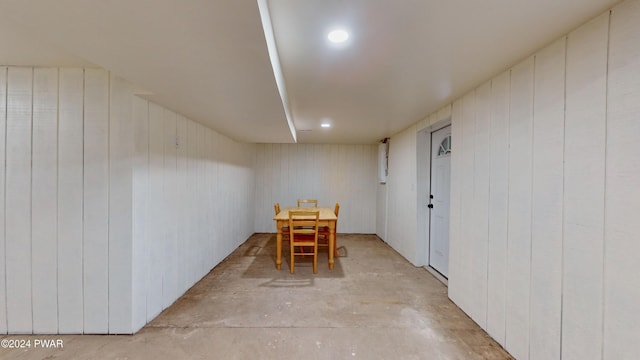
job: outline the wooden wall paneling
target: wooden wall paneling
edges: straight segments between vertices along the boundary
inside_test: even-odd
[[[530,301],[531,247],[532,155],[533,90],[534,86],[534,57],[530,57],[513,68],[511,72],[510,134],[509,181],[508,248],[506,310],[506,350],[519,359],[527,359],[529,355]]]
[[[176,216],[177,226],[177,269],[178,281],[176,298],[189,288],[187,277],[187,237],[188,229],[187,224],[189,216],[189,210],[187,207],[188,196],[187,151],[188,147],[187,140],[187,119],[180,115],[177,115],[177,171],[177,202],[176,206],[177,212]]]
[[[565,112],[565,63],[566,41],[564,37],[538,52],[535,59],[533,141],[533,151],[531,239],[530,353],[530,359],[560,359],[561,343],[561,314],[563,215],[564,120]]]
[[[6,198],[5,209],[10,210],[5,212],[6,260],[6,286],[7,318],[8,332],[13,333],[31,333],[33,324],[32,313],[32,269],[31,204],[31,152],[33,69],[29,68],[16,68],[10,67],[8,71],[7,105],[6,164]]]
[[[307,157],[308,172],[309,176],[308,180],[310,185],[311,190],[310,192],[314,198],[319,199],[320,185],[320,181],[318,164],[318,160],[316,152],[317,144],[309,144],[306,151]]]
[[[133,156],[134,152],[133,143],[133,92],[129,84],[123,79],[112,75],[110,81],[110,96],[109,157],[110,161],[109,174],[110,191],[109,196],[109,332],[115,334],[132,332],[132,275],[133,212]]]
[[[353,219],[354,206],[357,206],[352,201],[350,197],[351,193],[349,189],[343,186],[336,187],[336,196],[339,198],[344,199],[344,204],[341,206],[340,215],[343,221],[341,221],[341,231],[351,232]],[[351,164],[348,160],[348,150],[347,145],[342,144],[338,145],[338,156],[336,160],[336,164],[337,176],[339,184],[348,184],[351,169],[349,164]]]
[[[352,179],[352,184],[358,184],[355,193],[354,192],[355,197],[352,201],[354,205],[353,205],[357,215],[357,222],[353,223],[354,229],[352,230],[357,231],[356,229],[367,229],[367,219],[366,217],[368,214],[366,209],[369,207],[367,193],[367,181],[370,175],[367,172],[367,161],[365,145],[359,144],[360,145],[355,145],[357,158],[358,171],[355,178]]]
[[[475,104],[476,108],[475,125],[473,178],[474,186],[472,209],[473,214],[472,218],[473,240],[470,258],[472,266],[471,277],[471,294],[473,298],[474,310],[471,314],[473,319],[484,329],[487,325],[487,310],[488,302],[487,297],[488,269],[489,217],[490,156],[491,94],[491,82],[489,81],[476,89]]]
[[[254,222],[255,214],[252,210],[255,206],[254,198],[255,194],[255,180],[253,160],[255,144],[242,144],[242,149],[241,153],[242,157],[242,166],[241,170],[244,180],[244,189],[239,195],[241,196],[239,206],[250,219],[250,221],[242,221],[242,229],[241,238],[247,240],[255,231]],[[269,221],[269,216],[267,216],[265,220]],[[240,221],[243,219],[237,219]]]
[[[605,13],[568,35],[566,61],[566,96],[564,168],[564,216],[562,314],[562,359],[585,359],[602,354],[602,336],[604,243],[606,105],[609,13]]]
[[[490,148],[489,153],[490,160],[489,227],[487,297],[487,332],[503,346],[505,346],[505,313],[507,245],[508,213],[509,145],[510,73],[509,70],[492,79],[491,98]]]
[[[83,110],[83,98],[84,78],[83,69],[68,69],[60,68],[59,73],[58,157],[58,303],[59,333],[81,333],[83,329],[83,267]]]
[[[637,218],[640,213],[640,192],[637,187],[640,182],[640,123],[638,116],[640,112],[640,50],[638,43],[640,31],[640,1],[626,1],[615,7],[612,11],[610,20],[607,105],[605,230],[604,267],[604,341],[603,358],[612,359],[637,358],[640,353],[640,343],[637,338],[640,333],[640,313],[637,308],[640,303],[640,241],[640,223]]]
[[[232,150],[227,148],[221,137],[217,137],[215,133],[210,129],[206,127],[205,147],[206,157],[208,160],[206,166],[206,178],[205,190],[207,194],[207,217],[206,221],[208,229],[208,236],[211,251],[209,255],[207,271],[209,270],[225,257],[225,253],[228,243],[232,241],[232,237],[233,222],[230,215],[233,211],[229,192],[233,191],[227,187],[232,183],[235,183],[235,179],[228,182],[230,178],[228,176],[226,163],[228,158],[231,154]],[[215,148],[221,148],[227,150],[220,153],[215,152]],[[223,209],[226,211],[217,211],[217,209]]]
[[[234,214],[238,214],[237,205],[234,200],[236,192],[240,191],[240,180],[234,176],[235,170],[234,156],[237,151],[232,140],[220,135],[211,129],[210,134],[211,142],[208,150],[212,158],[210,170],[211,174],[210,187],[211,185],[212,198],[223,198],[224,208],[213,207],[211,213],[212,218],[217,217],[222,222],[217,222],[217,225],[212,228],[212,233],[215,234],[215,251],[211,267],[223,260],[235,247],[237,240],[237,223]],[[218,154],[222,155],[224,159],[216,161]],[[221,233],[218,233],[218,229],[224,229]],[[230,211],[221,211],[226,208]],[[218,235],[222,233],[222,238]]]
[[[84,333],[104,334],[108,332],[109,308],[108,258],[109,240],[109,150],[109,75],[107,71],[95,69],[86,69],[85,74],[84,101],[84,136],[83,189],[83,255],[84,259],[83,276],[83,291],[84,303],[83,316],[84,324],[83,329]]]
[[[323,199],[324,205],[333,207],[337,199],[334,199],[330,192],[332,185],[329,185],[332,183],[333,169],[328,157],[330,153],[329,150],[329,145],[324,144],[322,145],[317,145],[315,149],[317,154],[315,156],[318,163],[318,174],[319,182],[321,185],[318,190],[318,198]]]
[[[198,202],[197,185],[197,166],[198,162],[197,143],[197,139],[198,129],[197,124],[193,121],[188,121],[188,132],[186,142],[187,146],[188,186],[187,190],[188,198],[187,206],[190,212],[188,219],[187,238],[187,250],[188,252],[187,263],[189,287],[196,283],[199,279],[198,265],[198,257],[200,252],[198,230],[197,206]]]
[[[462,248],[459,254],[461,260],[462,272],[460,273],[463,292],[464,297],[461,304],[461,308],[469,315],[476,313],[474,299],[472,279],[473,273],[476,269],[472,268],[473,259],[472,248],[474,245],[474,240],[475,232],[473,227],[474,187],[475,135],[475,125],[476,111],[475,90],[470,92],[463,97],[464,106],[461,120],[462,122],[462,140],[459,147],[461,154],[461,163],[462,165],[460,173],[461,181],[461,234],[460,241]]]
[[[33,121],[32,144],[32,219],[31,223],[32,241],[32,265],[33,329],[34,333],[58,333],[57,272],[52,270],[57,268],[57,174],[58,94],[58,72],[56,68],[36,68],[33,75]]]
[[[270,194],[265,189],[265,178],[269,177],[271,171],[278,171],[278,169],[271,169],[266,165],[264,163],[266,148],[266,144],[258,144],[257,147],[255,163],[256,169],[256,179],[257,177],[256,186],[256,229],[264,231],[268,228],[264,215],[267,211],[263,210],[269,206],[273,206],[272,202],[280,202],[281,206],[285,206],[280,198],[279,193],[276,197],[277,200],[270,198]],[[283,162],[287,160],[284,158]]]
[[[198,182],[197,186],[198,202],[198,210],[197,214],[198,218],[198,223],[199,243],[203,251],[200,252],[199,259],[200,268],[198,272],[201,276],[207,273],[207,264],[206,260],[210,256],[211,252],[209,240],[207,237],[207,226],[206,215],[205,213],[207,200],[205,192],[205,167],[207,160],[205,157],[206,154],[204,149],[205,137],[204,126],[198,124],[197,144],[198,154]]]
[[[176,256],[177,250],[177,232],[176,222],[177,212],[176,205],[177,201],[176,162],[176,114],[169,110],[165,109],[163,113],[164,129],[164,190],[163,188],[165,219],[164,250],[162,263],[163,295],[163,308],[166,308],[172,304],[177,297],[177,260]]]
[[[133,330],[137,331],[147,323],[147,294],[149,287],[149,279],[151,264],[152,245],[147,234],[147,225],[150,221],[148,204],[151,196],[149,189],[149,102],[135,95],[133,99],[134,152],[133,175],[133,257],[133,313],[132,318]]]
[[[266,203],[262,206],[266,208],[276,202],[279,195],[277,192],[278,177],[279,173],[277,169],[281,160],[278,153],[277,153],[279,145],[277,144],[264,144],[264,158],[263,158],[265,170],[265,174],[261,181],[261,185],[265,194]]]
[[[212,189],[210,185],[211,167],[211,163],[212,159],[209,150],[210,138],[206,127],[203,127],[202,149],[203,159],[203,165],[202,172],[203,180],[202,187],[204,203],[203,204],[203,234],[207,249],[204,259],[205,264],[204,273],[208,272],[211,267],[216,250],[216,244],[211,236],[212,232],[212,225],[210,221],[210,209],[211,203],[214,199]],[[216,202],[221,206],[225,207],[224,199],[217,197]]]
[[[147,323],[156,317],[162,310],[162,281],[164,253],[164,226],[165,222],[163,209],[164,203],[164,132],[163,109],[155,103],[149,103],[149,155],[148,218],[146,230],[147,235],[154,245],[150,247],[149,270],[147,280],[148,285],[147,298]]]
[[[6,146],[6,132],[7,88],[7,67],[0,67],[0,260],[5,266],[0,266],[0,334],[7,334],[7,313],[6,292],[6,263],[5,216],[5,174],[6,164],[5,160]]]
[[[464,281],[462,253],[464,246],[461,239],[461,220],[462,204],[461,200],[462,172],[462,162],[463,138],[462,129],[463,119],[462,119],[464,107],[463,99],[457,99],[452,106],[452,148],[451,179],[450,212],[449,241],[450,245],[448,289],[448,295],[450,299],[459,305],[464,301]]]
[[[280,153],[281,159],[280,164],[280,168],[275,170],[279,172],[279,191],[277,192],[279,196],[276,200],[272,202],[279,202],[281,206],[286,206],[290,204],[289,199],[290,194],[289,171],[289,163],[288,159],[290,155],[291,144],[280,144]],[[275,223],[270,217],[267,228],[268,229],[275,232]],[[256,177],[256,185],[260,182],[259,177]],[[255,196],[259,196],[258,191]],[[257,149],[256,153],[260,151]],[[267,205],[273,205],[272,203]]]
[[[207,261],[207,270],[211,269],[220,259],[226,248],[226,242],[231,241],[230,235],[232,229],[232,225],[228,214],[232,211],[227,186],[227,171],[226,164],[229,154],[228,153],[214,154],[212,150],[218,140],[209,128],[205,128],[205,152],[207,161],[206,164],[205,191],[207,194],[206,213],[207,235],[210,246],[210,252]],[[216,209],[217,205],[228,211],[220,212],[220,219],[215,219]],[[218,227],[216,223],[219,221],[226,226]],[[217,164],[222,164],[220,167],[220,173],[215,172],[218,168]],[[226,144],[216,144],[224,148]],[[214,185],[214,181],[220,182]]]
[[[370,149],[370,159],[369,172],[371,175],[369,178],[370,191],[367,196],[369,197],[372,205],[370,209],[369,208],[371,219],[370,217],[370,221],[371,233],[375,233],[377,225],[377,210],[376,208],[378,203],[376,195],[378,187],[377,174],[377,169],[378,149],[377,145],[372,145]]]

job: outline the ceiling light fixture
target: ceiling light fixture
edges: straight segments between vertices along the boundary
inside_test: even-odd
[[[330,32],[329,33],[327,37],[332,43],[342,43],[349,39],[349,33],[346,31],[341,29],[337,29]]]
[[[323,128],[330,128],[331,126],[331,124],[329,123],[322,123],[321,126]]]

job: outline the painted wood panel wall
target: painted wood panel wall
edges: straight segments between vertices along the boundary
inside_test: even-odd
[[[33,331],[39,333],[56,333],[58,328],[58,299],[50,294],[57,294],[57,273],[50,270],[57,268],[57,195],[58,103],[58,70],[54,68],[39,68],[34,70],[33,93],[32,172],[32,220],[31,224],[32,234],[32,278],[37,280],[38,285],[32,288],[33,294]]]
[[[561,341],[562,244],[563,232],[563,186],[565,107],[565,65],[566,39],[562,38],[536,54],[534,76],[533,134],[531,235],[530,324],[530,348],[529,355],[531,359],[556,359],[560,357]]]
[[[181,116],[134,96],[131,84],[100,69],[1,67],[0,72],[0,123],[0,161],[7,165],[0,167],[1,190],[2,210],[7,209],[6,216],[0,216],[4,228],[0,250],[0,333],[132,333],[143,327],[242,243],[253,233],[255,181],[254,171],[255,145],[237,143]]]
[[[452,119],[454,151],[452,161],[451,246],[449,297],[518,359],[628,359],[640,357],[640,320],[637,309],[640,298],[639,224],[636,218],[640,210],[640,144],[640,47],[640,2],[628,0],[554,42],[491,81],[491,96],[485,96],[485,84],[454,102]],[[489,251],[483,254],[476,241],[487,231],[484,211],[486,174],[477,168],[487,166],[489,170],[488,217]],[[484,119],[489,116],[489,151],[484,147],[487,137]],[[488,300],[485,304],[480,297],[486,284]],[[487,101],[492,110],[489,115],[484,111]],[[477,307],[486,306],[486,324],[482,316],[484,310]]]
[[[5,193],[6,175],[6,124],[7,102],[7,80],[8,67],[0,67],[0,204],[4,204],[6,197]],[[0,206],[0,333],[7,333],[7,299],[6,276],[6,237],[5,239],[6,224],[5,217],[6,215],[4,206]]]
[[[417,252],[418,247],[417,240],[417,220],[415,216],[410,216],[416,212],[418,199],[416,181],[417,172],[416,163],[416,126],[411,126],[402,132],[391,137],[389,145],[389,174],[387,178],[388,196],[388,225],[386,242],[411,263],[416,264],[418,257],[422,257]],[[375,172],[372,179],[376,179]]]
[[[637,308],[640,303],[640,224],[637,217],[640,212],[640,193],[638,187],[640,177],[640,1],[627,1],[613,9],[610,22],[607,100],[606,145],[604,271],[604,330],[603,353],[606,359],[640,358],[640,313]]]
[[[6,191],[5,204],[5,229],[6,243],[5,247],[6,275],[7,323],[8,331],[14,333],[30,333],[32,328],[32,296],[31,227],[31,141],[33,77],[33,68],[12,68],[8,69],[6,125],[6,162],[5,187]]]
[[[127,197],[126,188],[131,186],[131,177],[114,172],[130,158],[127,124],[131,122],[129,85],[109,75],[108,71],[96,69],[60,68],[2,67],[0,71],[0,100],[2,128],[0,152],[6,155],[6,166],[1,166],[0,183],[6,183],[8,197],[4,196],[4,187],[0,198],[7,223],[0,259],[2,274],[0,310],[2,333],[132,333],[131,316],[119,310],[131,306],[130,284],[131,272],[126,265],[130,261],[131,233],[112,212],[119,212],[126,224],[126,208],[131,206],[131,197]],[[125,189],[125,193],[115,193],[114,184]]]
[[[158,105],[139,98],[133,98],[133,134],[134,158],[132,167],[133,185],[132,227],[134,236],[132,265],[133,277],[132,307],[133,331],[139,329],[176,301],[179,297],[240,245],[254,232],[254,200],[255,176],[253,168],[256,148],[253,144],[237,143],[201,125]]]
[[[59,70],[58,167],[58,298],[59,305],[58,314],[58,332],[63,333],[78,333],[83,331],[84,313],[79,309],[84,309],[83,296],[83,243],[83,142],[83,100],[84,78],[82,69],[67,68]]]
[[[109,253],[109,104],[109,73],[103,70],[93,69],[86,69],[85,74],[84,99],[84,156],[83,241],[83,251],[84,265],[83,269],[84,321],[84,333],[107,333],[109,328],[109,269],[108,265]]]
[[[489,237],[487,267],[487,332],[504,347],[505,343],[506,305],[506,284],[508,225],[508,195],[509,149],[510,73],[508,70],[491,80],[490,146],[489,154],[490,160],[489,189]]]
[[[347,233],[368,233],[372,234],[376,232],[377,163],[377,145],[283,144],[257,144],[255,163],[256,171],[256,179],[255,232],[275,232],[274,215],[273,207],[276,202],[280,203],[281,207],[296,206],[298,198],[314,198],[319,200],[319,205],[333,208],[336,202],[341,203],[338,226],[338,232]]]
[[[605,186],[606,106],[609,15],[607,12],[567,36],[566,99],[565,121],[564,216],[563,267],[562,355],[563,359],[580,359],[599,358],[602,353],[603,273]]]

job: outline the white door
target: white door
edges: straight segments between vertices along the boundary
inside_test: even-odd
[[[430,216],[429,265],[445,277],[448,277],[449,241],[450,174],[451,162],[451,127],[449,126],[432,133],[431,144],[431,173]]]

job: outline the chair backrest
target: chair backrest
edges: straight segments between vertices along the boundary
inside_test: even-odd
[[[280,205],[279,203],[275,203],[274,208],[276,217],[280,212],[282,210],[280,209]]]
[[[298,199],[298,207],[303,207],[301,206],[309,204],[313,205],[313,207],[317,207],[318,201],[317,199]]]
[[[319,217],[319,211],[289,211],[289,224],[291,241],[295,242],[296,235],[315,235],[315,241],[317,242],[318,233]]]
[[[336,216],[337,218],[339,214],[340,207],[339,203],[336,203],[334,212]]]

